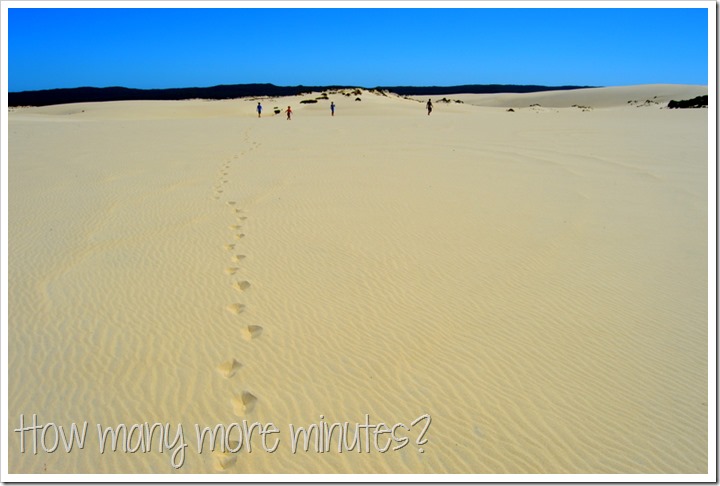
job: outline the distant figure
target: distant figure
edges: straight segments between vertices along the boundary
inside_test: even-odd
[[[433,106],[431,100],[432,99],[428,99],[428,101],[426,105],[428,112],[428,117],[431,114]]]
[[[260,102],[258,102],[257,107],[258,118],[262,117],[261,116],[262,110],[262,106]]]
[[[331,102],[330,109],[331,107],[331,116],[334,116],[335,108],[335,106],[334,102]]]
[[[289,105],[286,111],[287,116],[287,120],[291,120],[292,112],[292,110],[290,106]]]

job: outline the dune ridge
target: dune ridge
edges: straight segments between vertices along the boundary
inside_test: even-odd
[[[487,95],[479,94],[464,94],[454,95],[450,97],[478,106],[490,106],[515,108],[520,107],[527,107],[534,104],[554,108],[566,108],[575,106],[583,106],[599,108],[632,107],[666,107],[669,101],[674,100],[690,99],[702,95],[707,95],[708,91],[707,86],[701,85],[683,85],[658,84],[654,85],[621,86],[597,88],[584,88],[567,91],[553,91],[536,93]]]

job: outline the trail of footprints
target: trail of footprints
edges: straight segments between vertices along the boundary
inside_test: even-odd
[[[246,236],[242,231],[243,225],[248,218],[243,209],[239,208],[236,201],[228,200],[226,204],[234,218],[234,223],[227,225],[233,241],[223,245],[223,249],[229,254],[229,264],[224,271],[230,279],[230,287],[236,291],[239,297],[250,289],[251,282],[242,279],[242,264],[246,257],[241,251],[241,243]],[[233,393],[229,401],[234,414],[239,417],[244,418],[254,410],[258,401],[257,397],[247,390]],[[218,201],[224,193],[225,186],[229,181],[231,165],[239,156],[235,155],[232,160],[228,160],[223,164],[218,172],[218,179],[213,188],[213,198]],[[229,380],[239,374],[242,368],[242,363],[233,357],[217,365],[217,371],[225,378]],[[236,463],[237,455],[216,451],[215,458],[215,468],[219,471],[226,470]],[[258,325],[245,325],[240,334],[244,340],[249,342],[260,337],[264,329]],[[233,302],[226,305],[225,310],[232,316],[237,316],[240,320],[247,307],[243,302]]]

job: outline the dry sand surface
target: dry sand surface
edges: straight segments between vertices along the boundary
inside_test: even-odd
[[[645,86],[524,95],[451,95],[428,116],[421,101],[364,92],[360,97],[331,94],[338,111],[331,118],[328,100],[305,106],[298,102],[318,95],[263,100],[264,117],[256,118],[256,100],[98,103],[16,109],[9,114],[9,472],[24,473],[708,473],[708,110],[670,110],[645,100],[684,99],[707,93],[707,87]],[[243,422],[268,424],[268,448],[279,438],[275,452],[264,452],[258,431],[236,454],[198,450],[195,427]],[[326,452],[291,449],[290,428],[349,422],[347,441],[352,445],[357,424],[365,425],[367,413],[370,425],[397,425],[394,436],[360,428],[360,449],[338,451],[337,427]],[[88,423],[85,447],[32,454],[32,434],[26,433],[26,453],[20,453],[19,415],[55,426]],[[149,453],[135,428],[127,451],[99,453],[98,426],[169,423],[169,444],[182,424],[186,448],[161,447],[158,427]],[[56,428],[46,427],[46,448],[52,449]],[[272,112],[292,105],[293,121]]]

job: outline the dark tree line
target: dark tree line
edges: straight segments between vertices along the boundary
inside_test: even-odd
[[[668,108],[674,109],[675,108],[700,108],[708,106],[708,94],[703,96],[699,96],[688,100],[675,101],[677,100],[671,100],[668,104]]]
[[[272,84],[238,84],[199,88],[145,89],[136,89],[120,87],[84,87],[15,92],[8,93],[9,106],[41,106],[70,103],[139,100],[230,99],[246,97],[271,97],[292,96],[310,92],[358,88],[354,86],[276,86]],[[581,86],[569,86],[553,87],[530,85],[461,85],[446,87],[433,86],[427,87],[401,86],[385,86],[367,89],[385,90],[401,95],[423,95],[473,93],[487,94],[498,93],[524,93],[555,90],[579,89]]]

